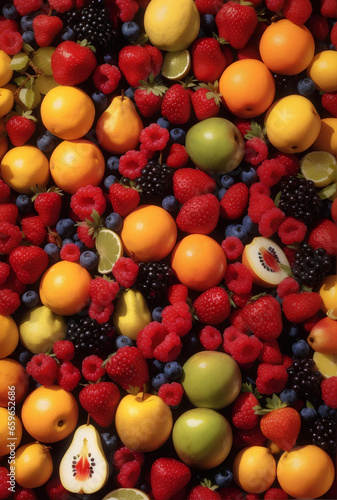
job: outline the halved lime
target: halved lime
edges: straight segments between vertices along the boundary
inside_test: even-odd
[[[335,180],[337,175],[337,162],[336,158],[332,154],[325,151],[314,151],[306,154],[301,160],[300,167],[301,172],[305,179],[313,181],[316,187],[322,187],[326,186]]]
[[[102,500],[149,500],[149,496],[140,490],[133,488],[120,488],[112,491],[107,494]]]
[[[106,274],[110,273],[115,263],[120,257],[123,253],[123,248],[121,240],[118,234],[111,230],[106,228],[102,228],[97,236],[95,241],[96,249],[98,253],[99,257],[98,266],[98,272],[101,274]]]
[[[173,80],[179,80],[183,78],[187,75],[190,70],[191,66],[191,58],[189,50],[180,50],[182,51],[171,52],[167,52],[164,58],[162,67],[161,71],[163,76],[168,79]]]

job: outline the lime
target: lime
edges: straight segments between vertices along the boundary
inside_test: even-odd
[[[313,357],[316,367],[316,369],[320,371],[325,378],[328,378],[332,376],[337,376],[337,354],[326,354],[315,351]]]
[[[99,255],[98,268],[98,272],[101,274],[106,274],[110,273],[116,261],[119,259],[123,252],[123,248],[121,240],[119,236],[114,231],[104,228],[100,230],[95,242],[96,244],[96,249]]]
[[[300,166],[301,172],[305,179],[313,181],[316,187],[322,187],[326,186],[336,179],[337,167],[337,162],[335,157],[331,153],[324,151],[312,151],[314,152],[307,153],[301,160]]]
[[[148,500],[149,496],[140,490],[133,488],[120,488],[112,491],[107,494],[102,500]]]
[[[164,58],[162,67],[161,71],[163,76],[171,80],[179,80],[183,78],[187,75],[190,70],[191,66],[191,58],[189,50],[180,50],[182,51],[171,52],[167,52]]]

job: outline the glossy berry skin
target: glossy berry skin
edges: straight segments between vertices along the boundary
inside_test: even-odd
[[[46,134],[42,134],[44,135],[39,136],[37,140],[37,146],[42,152],[47,153],[53,150],[55,146],[53,139],[48,135]]]
[[[297,89],[300,94],[305,97],[307,97],[313,94],[315,90],[315,84],[311,78],[306,77],[300,80],[297,85]]]
[[[308,355],[310,350],[309,344],[303,339],[297,339],[292,345],[292,352],[294,356],[299,357],[304,357]]]
[[[168,377],[163,373],[159,373],[154,377],[152,378],[151,383],[154,390],[159,390],[160,387],[164,384],[168,383],[169,381]]]
[[[247,232],[245,228],[242,224],[231,224],[226,227],[225,231],[225,235],[226,237],[233,236],[239,238],[244,244],[247,240],[248,236]]]
[[[66,219],[61,219],[57,222],[56,226],[56,230],[59,235],[62,239],[69,237],[72,237],[75,232],[75,224],[73,220],[69,218],[64,218]]]
[[[29,290],[23,294],[21,298],[22,303],[28,308],[32,308],[36,306],[39,302],[39,297],[37,293],[33,290]]]
[[[170,130],[170,137],[174,143],[176,143],[184,145],[185,143],[186,132],[182,129],[177,127]]]
[[[177,380],[181,377],[182,371],[182,367],[179,362],[174,361],[166,364],[164,368],[164,373],[168,379],[172,380]]]
[[[81,253],[79,261],[81,266],[88,270],[88,271],[92,271],[97,268],[98,261],[98,257],[96,253],[92,251],[88,250]]]
[[[227,487],[231,485],[233,480],[233,474],[231,470],[229,469],[224,469],[216,473],[214,478],[215,482],[220,488]]]
[[[117,349],[127,346],[133,346],[133,344],[132,340],[128,337],[123,335],[120,335],[116,337],[115,341],[115,345]]]
[[[97,65],[97,61],[93,51],[89,48],[68,40],[60,43],[54,52],[51,59],[51,63],[54,79],[61,85],[77,85],[88,79],[91,74]]]
[[[121,30],[123,35],[128,41],[132,42],[136,42],[141,33],[139,25],[135,22],[133,21],[129,21],[131,22],[126,22],[122,24]]]

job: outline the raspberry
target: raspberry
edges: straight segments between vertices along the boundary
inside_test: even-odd
[[[139,150],[146,156],[147,160],[149,160],[154,156],[155,152],[146,147],[144,144],[140,144]]]
[[[48,2],[51,8],[57,12],[62,14],[70,10],[73,6],[73,1],[71,0],[48,0]]]
[[[266,439],[261,430],[259,425],[251,429],[234,429],[233,436],[233,447],[240,449],[249,446],[264,446]]]
[[[13,500],[37,500],[37,497],[33,489],[23,488],[22,490],[21,488],[16,490],[13,496]],[[2,497],[0,496],[0,498],[4,498]]]
[[[0,262],[0,284],[2,284],[5,282],[9,275],[11,269],[8,263]]]
[[[0,290],[0,314],[3,315],[12,315],[20,305],[20,298],[18,294],[10,289],[6,288]]]
[[[271,187],[277,184],[285,173],[285,168],[283,164],[279,161],[274,159],[264,160],[261,164],[257,169],[257,173],[259,178],[261,182],[270,187]]]
[[[0,16],[0,33],[8,29],[9,30],[16,31],[18,30],[18,26],[15,20],[6,19],[2,16]]]
[[[285,3],[282,9],[282,15],[290,21],[298,25],[302,25],[306,23],[312,13],[312,6],[310,0],[285,0]]]
[[[332,376],[322,381],[321,386],[322,398],[325,404],[331,408],[336,409],[337,407],[337,376]]]
[[[41,353],[33,356],[26,366],[27,373],[39,383],[45,386],[49,386],[53,384],[57,376],[58,365],[55,360],[51,357],[43,353]]]
[[[154,351],[154,357],[158,360],[167,363],[176,360],[180,353],[182,348],[182,344],[181,339],[176,333],[171,332],[166,335],[163,341],[158,345]]]
[[[292,365],[293,361],[293,360],[290,356],[283,354],[282,359],[282,365],[286,370]]]
[[[215,15],[221,7],[223,4],[222,0],[195,0],[195,3],[198,10],[201,15],[206,14],[210,14]]]
[[[277,12],[281,10],[283,8],[285,1],[286,0],[265,0],[266,7],[271,11],[273,12]]]
[[[256,194],[263,194],[268,196],[269,197],[270,197],[271,191],[269,187],[265,184],[261,182],[254,182],[249,188],[250,195]]]
[[[253,282],[253,277],[249,269],[244,265],[239,262],[228,265],[226,271],[224,278],[226,286],[233,292],[236,294],[247,294],[251,291]]]
[[[285,246],[283,249],[284,252],[291,266],[294,264],[295,260],[295,256],[296,250],[292,248]]]
[[[280,162],[284,165],[285,169],[284,176],[288,177],[291,176],[296,176],[300,168],[300,162],[296,155],[292,154],[287,154],[279,152],[274,155],[273,156],[272,158]]]
[[[82,373],[85,379],[90,382],[96,382],[102,377],[103,377],[106,372],[105,368],[102,366],[103,360],[99,356],[95,355],[91,355],[84,358],[82,362]]]
[[[86,219],[93,220],[93,209],[100,215],[104,213],[106,206],[106,200],[103,193],[102,189],[98,187],[87,185],[87,186],[79,188],[76,193],[72,195],[70,205],[71,208],[78,217],[83,221]]]
[[[60,480],[59,477],[54,477],[47,482],[45,486],[45,489],[48,496],[49,500],[70,500],[70,493],[65,489]]]
[[[152,124],[143,129],[140,135],[140,142],[146,147],[152,151],[160,151],[164,149],[170,137],[169,132],[166,128],[161,127],[156,123],[150,123]]]
[[[252,293],[244,294],[234,294],[234,292],[231,296],[232,299],[236,307],[238,307],[243,308],[246,304],[246,303],[250,301],[253,295]]]
[[[133,150],[129,150],[126,154],[121,156],[119,162],[119,170],[120,174],[132,180],[133,180],[140,176],[142,170],[147,164],[147,159],[144,153],[140,151]]]
[[[13,249],[19,245],[22,239],[22,234],[19,227],[8,222],[0,222],[0,253],[5,254],[9,254],[11,251]]]
[[[119,285],[125,288],[129,288],[135,284],[138,274],[139,267],[137,263],[133,262],[131,258],[124,257],[120,257],[113,266],[112,273],[114,277]]]
[[[114,309],[114,305],[111,303],[107,305],[101,305],[101,304],[94,301],[92,301],[89,306],[89,309],[88,314],[91,319],[94,319],[100,324],[108,322],[112,314]]]
[[[218,329],[210,325],[206,325],[199,333],[199,338],[200,342],[205,349],[208,350],[215,350],[220,346],[222,342],[222,338],[221,334]]]
[[[269,209],[262,215],[258,226],[259,232],[261,236],[269,238],[271,236],[276,233],[280,225],[286,216],[278,207],[274,207]]]
[[[334,24],[331,30],[330,35],[330,39],[332,44],[336,47],[337,47],[337,26]]]
[[[118,16],[122,22],[127,22],[132,21],[135,15],[138,11],[139,7],[138,3],[134,0],[115,0],[116,6],[121,10],[118,14]]]
[[[93,237],[91,228],[85,224],[84,224],[77,227],[77,235],[82,243],[83,243],[89,248],[94,248],[95,244],[95,240]]]
[[[57,358],[58,359],[64,361],[70,361],[74,358],[75,352],[75,348],[72,342],[68,340],[59,340],[61,341],[56,341],[53,345],[53,351]]]
[[[315,39],[321,41],[325,40],[328,36],[329,35],[330,27],[328,22],[326,18],[321,15],[317,14],[312,14],[314,15],[311,15],[306,23],[307,28],[308,28]]]
[[[3,499],[9,498],[11,494],[11,490],[8,489],[9,484],[8,482],[9,472],[7,468],[5,467],[1,467],[0,465],[0,498]]]
[[[134,461],[138,462],[140,466],[142,466],[144,462],[144,454],[141,452],[132,451],[126,447],[124,446],[115,451],[115,452],[113,456],[113,466],[118,470],[120,470],[124,464],[130,462],[130,461]]]
[[[246,323],[243,319],[242,314],[242,309],[235,309],[231,314],[229,318],[230,324],[242,333],[247,334],[251,331],[250,330]]]
[[[235,118],[234,123],[239,130],[243,138],[247,133],[251,132],[251,121],[248,120],[244,120],[240,118]]]
[[[279,488],[269,488],[264,494],[264,499],[267,500],[286,500],[290,497],[288,495],[283,489]]]
[[[336,0],[321,0],[320,13],[323,16],[327,18],[335,18],[337,15],[337,4]]]
[[[278,343],[276,339],[270,339],[272,340],[263,341],[263,346],[259,356],[258,359],[262,362],[270,364],[282,364],[282,354]]]
[[[287,277],[282,280],[277,287],[277,292],[278,296],[282,299],[287,295],[293,293],[298,293],[300,289],[300,287],[298,283],[295,279],[291,277]]]
[[[267,363],[261,363],[258,367],[257,371],[256,386],[259,392],[267,395],[281,392],[285,387],[288,379],[288,375],[286,370],[284,366],[280,365],[274,365]]]
[[[169,383],[166,383],[161,386],[157,394],[158,396],[162,398],[165,403],[170,406],[176,407],[180,404],[184,393],[184,390],[181,384],[177,382],[173,382]]]
[[[167,156],[166,162],[167,166],[168,166],[172,168],[180,168],[184,167],[187,163],[189,158],[188,154],[184,146],[180,144],[176,143],[175,143],[171,145],[171,146],[168,157]]]
[[[307,231],[307,226],[301,221],[289,216],[284,218],[278,229],[278,234],[283,244],[287,245],[291,245],[295,243],[299,243],[303,241]]]
[[[172,305],[177,302],[187,302],[188,298],[188,289],[185,285],[181,284],[176,284],[168,287],[167,294],[167,299],[171,305]]]
[[[268,210],[275,207],[274,201],[268,196],[264,194],[260,194],[256,193],[251,195],[249,199],[248,214],[251,219],[253,223],[259,223],[263,214]]]
[[[73,262],[77,262],[79,260],[81,252],[80,253],[80,248],[74,243],[67,243],[61,248],[60,253],[61,260],[62,260]]]
[[[16,205],[12,203],[3,203],[5,204],[0,204],[0,222],[7,222],[11,224],[15,225],[17,220],[18,214],[18,209]]]
[[[121,78],[121,73],[118,67],[113,65],[108,64],[104,64],[96,67],[92,76],[95,87],[100,91],[105,94],[109,94],[113,92],[118,86]]]
[[[10,192],[10,188],[9,187],[4,181],[0,179],[0,203],[5,203],[9,201]]]
[[[78,384],[81,379],[81,374],[78,368],[69,361],[64,361],[58,368],[57,375],[57,379],[59,386],[65,390],[70,392],[76,388]]]
[[[261,163],[267,158],[268,154],[268,147],[266,143],[261,139],[257,137],[253,137],[245,142],[245,146],[244,161],[245,161],[255,166]]]
[[[162,312],[162,323],[166,330],[171,333],[175,333],[179,336],[183,336],[187,334],[190,330],[192,326],[192,317],[189,308],[188,304],[185,302],[178,302],[174,304],[165,307]]]
[[[105,306],[109,305],[115,298],[119,290],[119,285],[117,282],[109,280],[99,277],[98,277],[90,281],[89,292],[91,300],[100,305]]]
[[[133,460],[122,465],[122,466],[117,476],[117,480],[120,485],[124,488],[131,488],[135,487],[139,479],[140,473],[141,473],[141,469],[140,465],[137,461]]]
[[[6,29],[0,33],[0,49],[4,51],[7,55],[14,55],[18,53],[21,49],[23,44],[22,35],[18,32],[11,29]]]
[[[252,429],[258,425],[259,421],[259,417],[254,410],[254,406],[258,405],[258,400],[256,396],[249,390],[244,389],[246,392],[241,392],[235,401],[232,410],[232,421],[235,427],[242,429]]]
[[[224,351],[231,355],[239,364],[245,364],[250,363],[256,360],[263,346],[262,342],[253,335],[249,336],[242,333],[234,327],[230,326],[224,330],[223,339],[223,345]]]
[[[28,14],[31,12],[37,11],[41,6],[43,2],[43,0],[13,0],[13,4],[20,15],[23,16]]]
[[[237,237],[233,236],[228,236],[230,237],[226,237],[221,243],[221,246],[224,251],[226,256],[228,260],[235,260],[241,256],[243,252],[244,248],[244,246],[241,240]]]
[[[137,336],[137,346],[142,353],[144,357],[149,358],[153,358],[156,347],[166,338],[167,332],[164,326],[160,323],[156,321],[152,321],[140,331]]]
[[[9,289],[19,295],[21,295],[25,292],[26,288],[26,285],[21,282],[18,278],[13,269],[14,268],[10,268],[9,274],[6,280],[0,285],[0,289]]]

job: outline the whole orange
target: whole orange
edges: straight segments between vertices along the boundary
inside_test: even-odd
[[[173,218],[167,211],[160,207],[153,205],[144,205],[138,207],[125,217],[122,230],[120,234],[124,249],[128,255],[133,257],[136,261],[149,262],[158,261],[166,257],[171,251],[175,244],[177,236],[177,228]]]
[[[41,279],[39,290],[41,302],[55,313],[62,315],[71,315],[76,314],[88,305],[90,299],[89,292],[89,285],[92,278],[89,272],[78,263],[63,260],[56,263],[47,269]]]
[[[181,283],[194,290],[204,291],[219,284],[223,278],[226,270],[227,264],[226,256],[220,245],[212,238],[206,235],[198,234],[192,234],[183,238],[174,248],[172,254],[171,265]]]
[[[76,427],[79,413],[77,401],[71,393],[66,391],[57,385],[52,385],[47,387],[41,386],[31,392],[26,398],[23,404],[21,414],[22,423],[27,432],[36,440],[46,443],[51,443],[59,441],[70,435]]]
[[[316,151],[327,151],[337,157],[337,117],[328,117],[321,119],[321,126],[320,131],[315,141],[312,146],[312,149]]]
[[[19,446],[22,436],[22,425],[21,421],[17,415],[15,415],[15,408],[6,408],[0,407],[0,457],[9,454],[13,449]]]
[[[53,179],[57,186],[64,191],[73,194],[80,188],[88,185],[97,186],[101,181],[103,177],[105,169],[105,163],[103,155],[99,147],[90,141],[80,139],[71,141],[63,141],[55,148],[50,158],[50,172]]]
[[[286,19],[282,19],[269,25],[263,33],[260,40],[259,49],[262,60],[269,69],[276,73],[284,75],[294,75],[300,73],[308,67],[314,55],[315,49],[315,44],[314,39],[310,31],[303,25],[297,25]]]
[[[275,84],[274,79],[270,71],[264,63],[255,59],[243,59],[234,62],[227,67],[222,74],[219,81],[219,90],[222,96],[222,100],[225,105],[234,115],[244,118],[249,118],[258,116],[267,110],[274,100],[275,92]]]
[[[18,362],[9,358],[0,359],[0,407],[6,407],[10,408],[22,401],[28,390],[29,377],[23,366]]]

